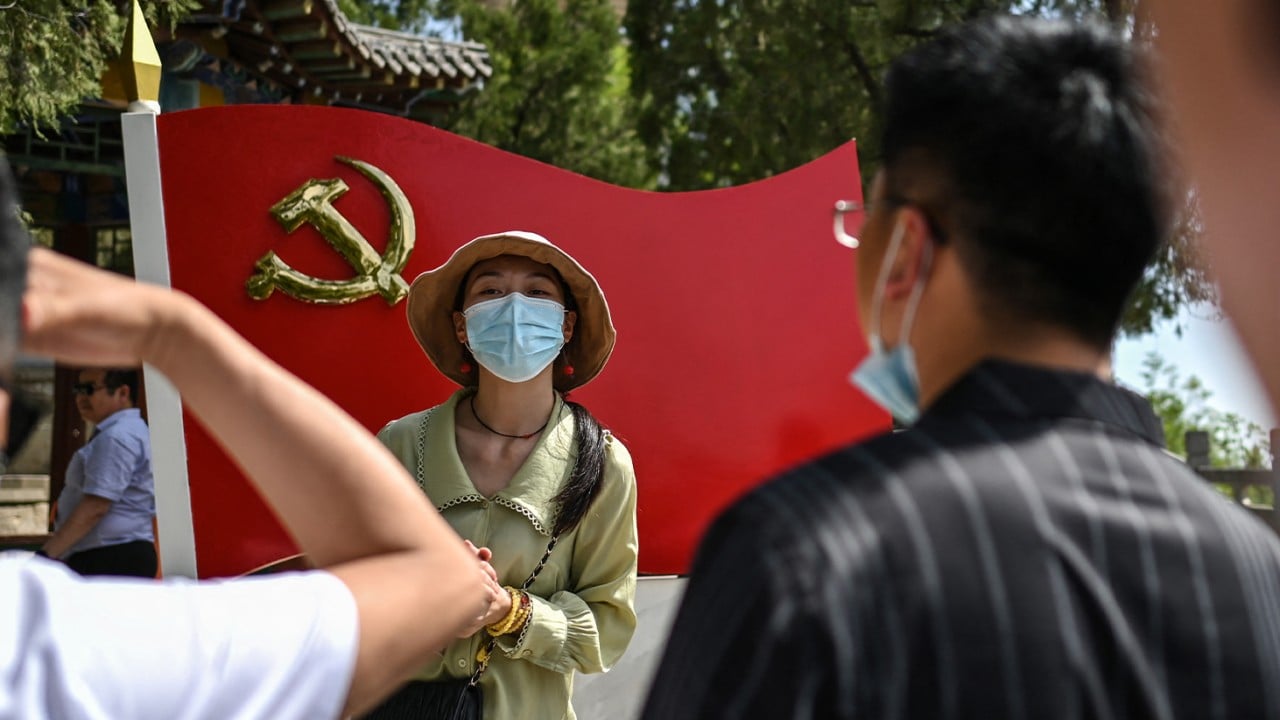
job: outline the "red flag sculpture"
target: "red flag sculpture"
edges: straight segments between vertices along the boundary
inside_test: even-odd
[[[611,306],[619,337],[610,363],[598,379],[574,394],[626,443],[635,461],[639,487],[640,571],[647,573],[685,572],[699,536],[718,510],[744,491],[782,469],[888,426],[888,418],[848,384],[847,375],[866,351],[856,319],[852,253],[832,240],[831,224],[834,201],[861,196],[853,142],[799,169],[750,185],[706,192],[661,194],[619,188],[494,149],[418,123],[371,113],[325,108],[243,106],[165,114],[156,120],[168,268],[172,286],[194,295],[277,361],[326,393],[373,432],[398,416],[439,403],[455,388],[429,364],[408,330],[403,300],[404,282],[443,262],[456,247],[476,236],[511,229],[539,232],[574,255],[598,278]],[[234,575],[297,552],[292,543],[228,458],[191,417],[182,424],[199,576]],[[134,147],[129,172],[142,174]],[[148,251],[138,237],[140,265]]]

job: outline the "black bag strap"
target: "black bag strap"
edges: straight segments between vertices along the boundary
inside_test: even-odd
[[[528,590],[547,563],[559,539],[559,535],[553,535],[549,541],[545,551],[541,558],[519,589],[522,593]],[[488,642],[483,652],[483,661],[479,663],[470,680],[470,685],[476,685],[487,668],[493,651],[496,646],[497,638],[493,637]]]

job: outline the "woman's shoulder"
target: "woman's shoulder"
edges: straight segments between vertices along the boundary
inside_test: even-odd
[[[445,402],[404,416],[390,421],[377,433],[378,437],[385,440],[406,437],[416,437],[424,422],[430,422],[437,419],[442,420],[452,417],[452,413],[455,406],[456,395]]]
[[[604,451],[605,477],[616,476],[631,483],[635,483],[634,465],[630,454],[624,443],[614,434],[609,431],[604,431]]]
[[[442,406],[436,406],[412,413],[390,421],[376,434],[380,437],[395,437],[407,433],[415,433],[422,420],[437,411]]]
[[[604,438],[603,459],[603,470],[597,496],[593,501],[592,509],[584,517],[582,525],[585,538],[599,540],[607,537],[611,543],[623,535],[635,533],[635,517],[638,489],[631,456],[623,442],[616,436],[606,431]]]

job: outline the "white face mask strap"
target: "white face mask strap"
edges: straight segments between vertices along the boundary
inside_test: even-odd
[[[884,293],[893,263],[905,232],[905,225],[900,220],[896,225],[879,272],[876,283],[871,311],[871,318],[872,326],[870,335],[880,337],[881,313],[884,297]]]
[[[903,320],[899,342],[901,344],[908,343],[919,303],[922,297],[928,274],[931,268],[933,245],[931,241],[926,240],[923,251],[924,255],[921,265],[920,273],[908,302]]]

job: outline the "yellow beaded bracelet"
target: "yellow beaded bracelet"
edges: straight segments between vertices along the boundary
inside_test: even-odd
[[[521,624],[523,618],[526,613],[528,604],[527,598],[522,591],[517,590],[513,593],[512,604],[518,608],[510,623],[503,627],[503,634],[510,633]]]
[[[528,610],[522,608],[511,623],[500,628],[495,628],[494,637],[515,632],[522,627],[529,614]]]
[[[522,598],[523,593],[519,590],[509,586],[504,587],[509,593],[511,597],[511,607],[507,615],[500,621],[487,626],[487,630],[490,635],[496,637],[508,633],[515,626],[520,614],[523,605]]]
[[[532,611],[531,607],[529,607],[527,603],[522,603],[521,611],[520,612],[508,630],[509,633],[518,630],[527,620]]]
[[[508,632],[511,633],[518,633],[527,623],[532,614],[532,605],[526,607],[522,607],[522,610],[512,627]]]

